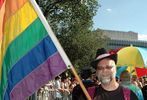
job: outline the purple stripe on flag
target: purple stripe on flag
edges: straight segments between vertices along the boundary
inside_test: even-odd
[[[61,57],[59,53],[58,52],[56,53],[52,56],[51,56],[43,63],[34,70],[19,83],[14,87],[10,94],[10,96],[11,100],[25,100],[27,95],[32,95],[32,93],[34,93],[38,88],[39,87],[44,85],[44,83],[48,83],[48,81],[54,79],[55,77],[56,76],[65,71],[67,68]]]

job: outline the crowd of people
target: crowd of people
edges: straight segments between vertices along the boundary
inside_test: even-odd
[[[117,54],[109,53],[103,48],[99,49],[98,48],[95,59],[91,62],[91,66],[94,68],[89,67],[85,67],[81,70],[80,75],[81,79],[89,94],[92,99],[93,100],[147,100],[147,78],[146,76],[139,78],[135,75],[132,75],[126,70],[122,72],[119,78],[117,77],[116,76],[117,69],[116,68],[117,58]],[[58,76],[47,84],[38,90],[37,95],[38,100],[87,100],[87,99],[80,86],[78,81],[74,77],[70,77],[69,78],[67,74]]]

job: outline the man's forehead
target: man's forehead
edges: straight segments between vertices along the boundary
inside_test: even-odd
[[[109,58],[104,58],[106,59],[103,59],[100,61],[99,62],[97,65],[105,64],[114,65],[115,65],[115,64],[114,60],[113,60]]]

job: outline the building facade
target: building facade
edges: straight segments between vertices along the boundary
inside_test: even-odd
[[[124,47],[132,45],[132,46],[143,47],[147,48],[147,41],[142,41],[138,40],[138,33],[136,33],[131,31],[127,32],[120,31],[108,30],[102,30],[104,35],[110,38],[111,39],[107,41],[108,50],[109,49],[115,49]]]

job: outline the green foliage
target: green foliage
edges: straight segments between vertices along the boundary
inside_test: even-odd
[[[103,47],[106,45],[105,40],[107,39],[102,33],[100,30],[95,30],[93,33],[92,29],[93,21],[92,22],[93,17],[96,13],[97,10],[99,6],[98,4],[98,0],[36,0],[39,5],[52,28],[54,32],[55,33],[64,49],[71,61],[74,66],[79,67],[88,66],[90,61],[94,58],[95,54],[97,48],[102,47]]]
[[[106,42],[104,42],[108,39],[102,34],[101,30],[95,30],[97,31],[81,34],[76,35],[76,37],[74,39],[73,44],[75,45],[74,47],[76,52],[75,53],[74,55],[73,53],[73,58],[71,56],[71,60],[72,58],[74,62],[74,64],[75,64],[81,67],[89,66],[89,65],[92,59],[93,60],[95,56],[95,54],[97,49],[102,47],[106,47]]]
[[[83,32],[83,30],[87,29],[92,28],[92,23],[93,25],[92,19],[93,17],[96,13],[98,6],[97,0],[83,0],[83,2],[86,1],[88,2],[81,4],[81,0],[37,0],[38,3],[42,10],[44,14],[51,26],[53,30],[56,34],[66,34],[70,35],[71,34],[79,34],[79,32]]]

